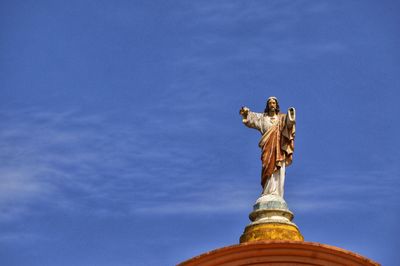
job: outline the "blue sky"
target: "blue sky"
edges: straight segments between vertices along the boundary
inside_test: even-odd
[[[253,204],[260,192],[259,133],[242,125],[238,110],[243,104],[255,111],[263,111],[266,98],[273,95],[279,98],[282,111],[293,105],[298,111],[294,163],[287,171],[285,198],[305,239],[348,249],[387,265],[395,265],[400,259],[398,251],[400,209],[398,152],[400,66],[399,3],[395,1],[227,1],[92,1],[88,0],[54,1],[16,1],[0,2],[0,157],[0,264],[11,266],[73,265],[78,266],[171,265],[213,249],[238,243]]]

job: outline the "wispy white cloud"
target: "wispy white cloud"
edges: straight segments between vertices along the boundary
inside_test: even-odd
[[[81,132],[75,132],[71,129],[64,129],[71,115],[67,113],[56,114],[42,113],[30,110],[17,112],[2,112],[2,126],[4,130],[0,133],[1,153],[2,163],[0,167],[0,206],[1,210],[0,220],[6,220],[18,217],[26,211],[30,211],[28,206],[37,201],[47,201],[57,199],[57,195],[60,191],[61,184],[66,183],[71,179],[75,179],[73,175],[77,173],[68,167],[77,166],[81,163],[85,164],[91,158],[96,157],[93,153],[74,148],[79,145],[83,137]]]
[[[399,205],[396,200],[396,188],[399,182],[392,173],[392,169],[386,169],[386,171],[376,172],[372,172],[367,170],[356,172],[350,171],[338,173],[322,173],[318,176],[305,178],[302,183],[298,183],[289,196],[291,205],[297,212],[326,212],[349,211],[353,210],[364,211],[381,208],[384,206],[391,206],[392,208]]]
[[[215,181],[213,185],[187,187],[190,188],[183,193],[180,197],[171,197],[171,195],[159,198],[153,202],[143,202],[139,205],[133,207],[132,212],[136,213],[161,215],[166,214],[198,214],[215,213],[217,214],[246,211],[251,209],[253,199],[251,198],[255,193],[248,187],[244,187],[243,184],[231,184],[224,182]]]
[[[198,120],[194,121],[190,116],[181,116],[178,123],[170,123],[156,116],[152,119],[142,119],[141,114],[132,119],[142,122],[140,124],[116,123],[107,115],[87,115],[74,111],[62,113],[48,113],[37,110],[28,111],[2,112],[1,126],[4,130],[0,134],[2,164],[0,166],[0,206],[1,212],[0,221],[9,221],[42,209],[31,207],[37,204],[44,204],[63,211],[87,211],[100,216],[130,214],[137,211],[148,203],[153,204],[159,200],[170,206],[172,201],[182,204],[190,199],[189,195],[205,188],[201,184],[204,179],[200,175],[207,171],[205,165],[217,155],[207,154],[207,150],[198,149],[195,153],[191,150],[198,145],[183,135],[203,131],[206,121]],[[204,169],[201,173],[194,171],[198,167]],[[200,205],[202,196],[197,196]],[[186,195],[185,191],[192,192]]]
[[[324,37],[311,39],[303,38],[299,35],[290,36],[286,33],[298,31],[297,26],[309,16],[322,15],[332,9],[328,4],[315,1],[255,1],[250,4],[239,1],[219,1],[206,4],[195,2],[189,4],[177,17],[191,17],[192,24],[188,24],[195,37],[195,43],[192,48],[191,53],[176,62],[186,67],[194,66],[198,68],[212,67],[213,69],[231,64],[238,64],[250,61],[254,64],[264,63],[285,63],[308,59],[313,59],[328,54],[344,54],[347,50],[346,44],[341,40]]]
[[[33,243],[38,241],[39,240],[46,240],[46,238],[42,235],[32,233],[22,232],[3,232],[0,237],[0,243],[4,242],[5,243],[16,243],[21,244],[19,243],[29,244],[33,244]]]

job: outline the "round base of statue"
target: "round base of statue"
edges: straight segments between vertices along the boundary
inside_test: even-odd
[[[249,217],[252,222],[245,228],[244,232],[240,238],[240,243],[270,240],[282,240],[303,241],[304,239],[296,225],[292,222],[294,215],[288,208],[286,203],[282,197],[274,195],[263,195],[259,198],[258,198]]]

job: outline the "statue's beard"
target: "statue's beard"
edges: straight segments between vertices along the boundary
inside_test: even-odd
[[[268,110],[271,112],[276,113],[276,109],[273,107],[272,107]]]

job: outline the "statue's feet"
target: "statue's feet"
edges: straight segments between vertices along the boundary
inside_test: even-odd
[[[274,194],[263,194],[257,199],[256,204],[259,203],[265,203],[270,201],[274,201],[281,202],[285,203],[285,200],[280,195]]]

